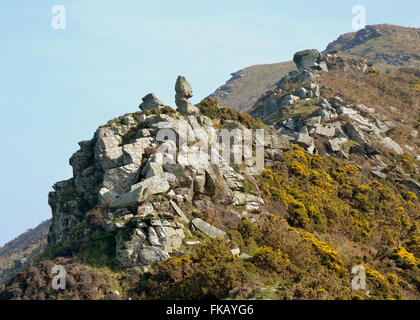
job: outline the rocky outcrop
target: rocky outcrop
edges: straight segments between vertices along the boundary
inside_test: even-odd
[[[305,50],[295,54],[294,60],[300,72],[291,72],[278,82],[276,88],[269,91],[261,97],[251,112],[252,116],[268,120],[270,125],[281,134],[284,139],[301,146],[310,154],[317,152],[319,146],[327,152],[331,152],[336,156],[347,158],[353,153],[370,158],[374,158],[382,147],[389,149],[396,154],[401,154],[405,151],[394,141],[385,135],[395,124],[373,108],[360,104],[355,105],[346,101],[339,95],[327,98],[321,96],[321,89],[317,79],[326,72],[338,68],[340,73],[350,71],[364,73],[367,69],[367,63],[365,59],[344,54],[326,54],[320,53],[316,50]],[[297,108],[304,116],[297,115],[293,118],[282,118],[278,116],[285,107],[292,108]],[[313,112],[308,113],[304,107],[312,108]]]
[[[256,195],[245,193],[244,186],[248,166],[253,165],[246,162],[239,168],[222,157],[222,151],[229,146],[220,143],[212,120],[202,114],[188,100],[192,95],[192,88],[183,77],[179,77],[176,86],[178,110],[183,112],[175,112],[165,108],[159,113],[139,112],[114,119],[98,129],[91,140],[80,142],[80,149],[71,158],[70,162],[73,168],[73,177],[66,181],[56,183],[48,198],[53,215],[49,236],[50,244],[58,244],[88,236],[92,231],[85,221],[89,212],[101,212],[103,229],[114,237],[116,242],[115,253],[118,264],[123,267],[146,266],[183,251],[183,239],[193,228],[210,236],[225,236],[224,232],[202,220],[192,219],[194,210],[219,210],[220,217],[230,222],[263,212],[264,201]],[[276,165],[283,150],[290,148],[290,141],[272,130],[266,130],[263,141],[267,168]],[[144,104],[145,111],[160,104],[153,99],[146,98]],[[224,128],[245,128],[238,121],[228,121]]]
[[[225,238],[227,236],[226,232],[223,231],[207,223],[201,219],[197,218],[192,221],[192,225],[196,228],[208,236],[212,238],[221,237],[221,238]]]
[[[140,104],[139,108],[144,111],[146,110],[161,109],[165,106],[164,105],[153,93],[151,93],[142,98],[142,104]]]
[[[295,63],[299,71],[302,72],[306,70],[321,70],[328,71],[328,68],[325,62],[325,61],[322,60],[322,56],[318,50],[314,49],[310,50],[306,50],[298,52],[294,55],[293,60]]]

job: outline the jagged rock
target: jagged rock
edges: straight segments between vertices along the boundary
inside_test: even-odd
[[[104,175],[103,186],[109,190],[119,194],[123,194],[129,190],[133,184],[137,182],[139,175],[139,166],[135,164],[131,164],[129,165],[123,166],[112,169],[107,170]]]
[[[153,204],[149,203],[145,204],[144,204],[138,207],[137,212],[138,215],[142,217],[145,217],[149,215],[153,214],[154,210],[154,208]]]
[[[146,179],[132,186],[130,192],[124,194],[120,197],[114,200],[110,204],[110,208],[121,208],[133,206],[138,204],[142,202],[146,199],[147,195],[153,195],[165,193],[169,190],[170,186],[169,180],[170,181],[176,178],[172,175],[165,172],[164,174]]]
[[[386,179],[387,177],[387,175],[386,174],[376,170],[371,170],[372,175],[378,178],[382,179]]]
[[[94,155],[93,150],[93,145],[91,141],[81,141],[80,143],[79,141],[80,150],[73,154],[69,161],[70,164],[73,168],[73,175],[75,176],[80,174],[87,168],[93,164],[93,159]]]
[[[343,129],[349,138],[354,141],[362,145],[365,145],[367,142],[364,135],[362,131],[357,128],[354,124],[350,122],[346,122],[343,126]]]
[[[144,111],[147,110],[157,109],[161,109],[165,106],[164,105],[153,93],[151,93],[142,98],[143,103],[141,104],[140,104],[139,108]],[[145,120],[140,120],[143,121]]]
[[[397,154],[399,154],[399,155],[404,153],[403,149],[399,146],[400,145],[391,139],[392,138],[386,137],[381,142],[381,144],[387,148],[392,150],[393,151]]]
[[[113,200],[110,204],[110,208],[116,209],[117,208],[124,208],[133,206],[138,204],[144,201],[147,195],[148,190],[142,187],[139,187],[125,194],[118,198]]]
[[[309,127],[314,127],[315,125],[319,125],[321,122],[321,116],[315,116],[317,117],[313,117],[306,120],[306,126]]]
[[[139,252],[138,257],[140,264],[146,266],[151,265],[155,263],[170,258],[169,254],[165,251],[157,247],[153,246],[144,246]]]
[[[175,88],[176,93],[175,100],[177,107],[177,111],[183,114],[201,114],[198,108],[191,104],[188,99],[192,97],[193,95],[192,87],[188,82],[183,76],[178,76],[176,83]]]
[[[160,162],[152,161],[148,161],[144,167],[142,171],[142,176],[147,179],[152,177],[154,176],[158,176],[162,174],[163,174],[163,170],[162,165]]]
[[[410,135],[414,138],[417,138],[419,134],[418,130],[413,129],[410,134],[412,134]]]
[[[134,125],[135,123],[135,121],[133,117],[131,116],[124,116],[122,119],[122,123],[125,125]]]
[[[335,108],[337,109],[348,106],[347,105],[347,104],[341,97],[337,96],[335,96],[329,100],[329,103]]]
[[[332,126],[329,125],[325,126],[321,125],[317,125],[316,124],[314,133],[318,134],[319,135],[327,137],[334,137],[336,129]]]
[[[192,220],[192,224],[199,230],[208,236],[214,238],[218,237],[225,238],[227,237],[227,233],[207,223],[201,219],[200,218],[196,218]]]
[[[189,220],[183,212],[174,201],[171,200],[169,201],[171,205],[175,211],[181,219],[183,221],[187,223],[189,222]]]
[[[330,139],[328,142],[330,147],[333,152],[337,152],[341,149],[341,145],[347,142],[348,140],[349,139],[342,137],[344,138],[338,138]]]
[[[206,192],[205,186],[206,182],[206,173],[204,172],[200,173],[202,174],[197,174],[194,178],[194,192],[196,193],[205,194]]]
[[[140,165],[142,161],[143,157],[144,150],[145,150],[149,148],[153,148],[155,145],[152,138],[148,137],[142,137],[144,138],[139,138],[133,141],[132,143],[123,145],[122,147],[123,157],[123,163],[127,165],[128,164],[133,164]]]
[[[118,167],[123,165],[124,164],[123,159],[123,151],[122,147],[116,146],[118,147],[109,148],[105,149],[104,152],[100,153],[98,157],[99,159],[99,164],[104,171]]]
[[[296,135],[298,136],[297,137],[295,141],[296,143],[305,148],[308,153],[313,154],[313,153],[315,149],[314,139],[311,137],[307,135],[300,133]]]

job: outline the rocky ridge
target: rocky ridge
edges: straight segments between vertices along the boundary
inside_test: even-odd
[[[386,135],[387,133],[399,125],[374,108],[361,104],[354,104],[346,101],[339,95],[327,99],[321,95],[321,87],[317,80],[323,74],[328,73],[328,69],[346,72],[367,73],[369,68],[365,59],[343,54],[322,54],[315,50],[306,50],[296,53],[294,59],[300,72],[291,72],[279,81],[276,88],[267,92],[255,105],[251,113],[254,117],[261,118],[286,139],[303,147],[308,153],[313,154],[319,152],[333,156],[349,159],[353,153],[375,162],[371,169],[373,175],[383,179],[387,177],[385,173],[387,166],[383,158],[383,149],[394,155],[402,155],[408,152],[414,157],[418,157],[409,146],[403,147]],[[281,112],[289,108],[295,108],[297,113],[290,117],[284,117]],[[411,186],[412,191],[418,195],[420,191],[418,181]],[[406,182],[405,178],[401,176],[401,180]],[[415,129],[412,134],[416,135]]]
[[[92,140],[79,142],[80,148],[69,160],[73,170],[73,176],[70,180],[57,182],[49,196],[49,203],[52,209],[53,217],[48,240],[51,245],[63,243],[72,239],[88,235],[92,230],[84,224],[87,214],[100,212],[103,228],[116,239],[116,259],[120,267],[147,266],[177,254],[182,250],[183,240],[191,229],[199,230],[210,237],[222,236],[225,232],[199,219],[191,220],[193,208],[204,210],[215,207],[222,208],[225,214],[237,219],[261,212],[264,202],[258,195],[245,192],[243,184],[252,182],[252,177],[245,174],[245,168],[230,164],[218,154],[218,164],[202,161],[191,163],[187,156],[192,154],[205,161],[209,156],[207,146],[215,144],[217,136],[213,120],[203,115],[188,100],[192,95],[191,87],[184,77],[179,76],[176,85],[176,101],[179,112],[167,107],[162,108],[157,98],[151,94],[147,95],[140,106],[145,110],[115,119],[96,131]],[[266,155],[271,163],[281,151],[289,148],[289,143],[272,130],[265,133]],[[161,132],[173,133],[178,145],[173,140],[167,141]],[[244,128],[238,121],[230,121],[229,128]],[[225,145],[220,145],[220,152]],[[246,210],[238,211],[239,207]]]

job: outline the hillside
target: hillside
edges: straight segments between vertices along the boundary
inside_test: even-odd
[[[377,25],[367,26],[363,29],[356,32],[349,33],[342,35],[336,40],[331,43],[327,46],[326,52],[338,51],[342,51],[365,58],[379,67],[392,66],[420,66],[420,28],[408,28],[391,25],[383,24]]]
[[[262,97],[254,109],[272,128],[246,114],[219,105],[215,99],[209,98],[195,106],[190,103],[193,88],[181,75],[175,85],[177,110],[162,104],[153,93],[143,98],[142,111],[115,118],[97,129],[91,140],[79,142],[80,148],[71,158],[73,178],[55,184],[49,198],[53,219],[48,237],[49,245],[40,258],[11,280],[0,292],[0,299],[340,299],[419,299],[420,235],[419,162],[404,149],[400,150],[390,137],[392,126],[381,109],[371,109],[382,102],[365,102],[364,106],[353,101],[348,83],[335,85],[335,78],[350,82],[356,76],[375,87],[378,72],[367,68],[366,60],[345,54],[324,56],[311,49],[295,56],[300,72],[291,72]],[[223,155],[229,143],[217,143],[217,129],[259,129],[264,129],[264,139],[253,140],[263,142],[264,151],[248,151],[242,163],[234,163]],[[58,264],[67,268],[67,290],[51,290],[51,268]],[[351,290],[352,267],[364,265],[369,293]],[[407,81],[396,93],[404,93],[407,85],[418,78],[412,69],[404,73]],[[395,95],[402,107],[418,94],[413,91],[413,96]],[[276,109],[285,110],[284,116],[297,115],[283,124]],[[252,170],[255,162],[264,158],[262,171]],[[387,91],[387,87],[378,85],[377,90]],[[336,143],[330,143],[337,133]],[[417,147],[417,140],[410,140]],[[344,91],[338,96],[337,89]]]
[[[355,33],[347,33],[341,36],[327,46],[326,53],[338,51],[342,51],[365,58],[371,63],[375,63],[376,68],[381,69],[397,66],[420,66],[420,29],[415,29],[383,24],[369,26]],[[237,110],[248,111],[255,103],[261,95],[271,88],[285,75],[292,70],[296,70],[293,62],[285,62],[281,63],[252,66],[241,70],[232,74],[232,78],[224,85],[218,88],[210,97],[214,98],[222,105],[228,106]]]
[[[262,93],[269,89],[281,78],[290,71],[295,70],[295,66],[293,62],[283,62],[281,63],[268,64],[251,66],[231,74],[232,78],[214,92],[210,97],[214,98],[222,105],[230,107],[237,110],[245,111],[251,107],[257,100]]]
[[[43,222],[35,228],[29,230],[17,237],[0,248],[0,285],[5,283],[13,276],[20,271],[24,269],[24,266],[44,249],[47,243],[47,237],[49,228],[51,221],[50,220]]]

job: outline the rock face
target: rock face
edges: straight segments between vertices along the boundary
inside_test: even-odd
[[[48,239],[52,245],[87,237],[92,231],[85,220],[89,212],[100,212],[104,230],[115,238],[116,245],[115,250],[117,263],[125,268],[150,265],[182,250],[184,245],[183,239],[192,227],[210,236],[225,236],[224,232],[201,220],[191,219],[193,207],[203,210],[222,210],[219,215],[229,221],[238,221],[250,214],[260,214],[264,202],[261,198],[243,191],[247,164],[239,169],[226,161],[221,155],[226,145],[217,142],[217,136],[212,120],[200,113],[188,100],[192,95],[192,88],[183,77],[179,77],[176,85],[178,108],[185,113],[164,111],[159,114],[140,112],[117,118],[98,128],[91,140],[79,142],[80,149],[69,159],[73,169],[73,178],[55,184],[49,196],[53,217]],[[266,166],[273,166],[282,152],[290,147],[289,141],[273,130],[265,130],[264,142]],[[145,110],[162,106],[152,95],[143,100]],[[226,127],[243,128],[242,124],[231,120]],[[208,145],[214,145],[218,155],[209,153]],[[246,209],[240,214],[236,210],[238,206]],[[210,156],[218,160],[212,164]],[[175,140],[167,139],[169,133]]]
[[[224,238],[228,235],[225,232],[209,224],[202,220],[202,219],[197,218],[192,221],[192,223],[197,229],[201,231],[208,236],[214,238],[219,237]]]
[[[142,98],[143,103],[141,104],[140,104],[139,108],[144,111],[147,110],[157,109],[161,109],[165,106],[164,105],[153,93],[151,93]]]
[[[191,103],[188,99],[192,97],[193,95],[192,87],[191,86],[188,82],[185,77],[181,76],[180,75],[177,79],[175,87],[176,94],[175,99],[176,104],[179,112],[183,114],[199,114],[199,112],[198,108],[191,104]]]
[[[352,153],[375,159],[380,148],[384,147],[396,154],[401,154],[405,151],[394,141],[385,135],[395,124],[373,108],[361,104],[355,105],[348,102],[340,96],[334,96],[327,99],[321,96],[321,89],[317,81],[326,71],[338,69],[340,73],[350,71],[357,73],[364,73],[367,69],[367,63],[365,59],[347,55],[333,54],[323,54],[315,50],[305,50],[295,54],[294,60],[300,72],[291,72],[278,82],[275,89],[270,90],[260,98],[250,113],[255,117],[262,119],[270,119],[270,125],[281,134],[284,139],[302,146],[310,154],[317,152],[319,146],[327,152],[332,152],[339,157],[348,158]],[[303,117],[285,118],[275,119],[285,107],[296,108],[305,113],[304,106],[313,108],[309,114]],[[291,84],[293,89],[289,89]]]

